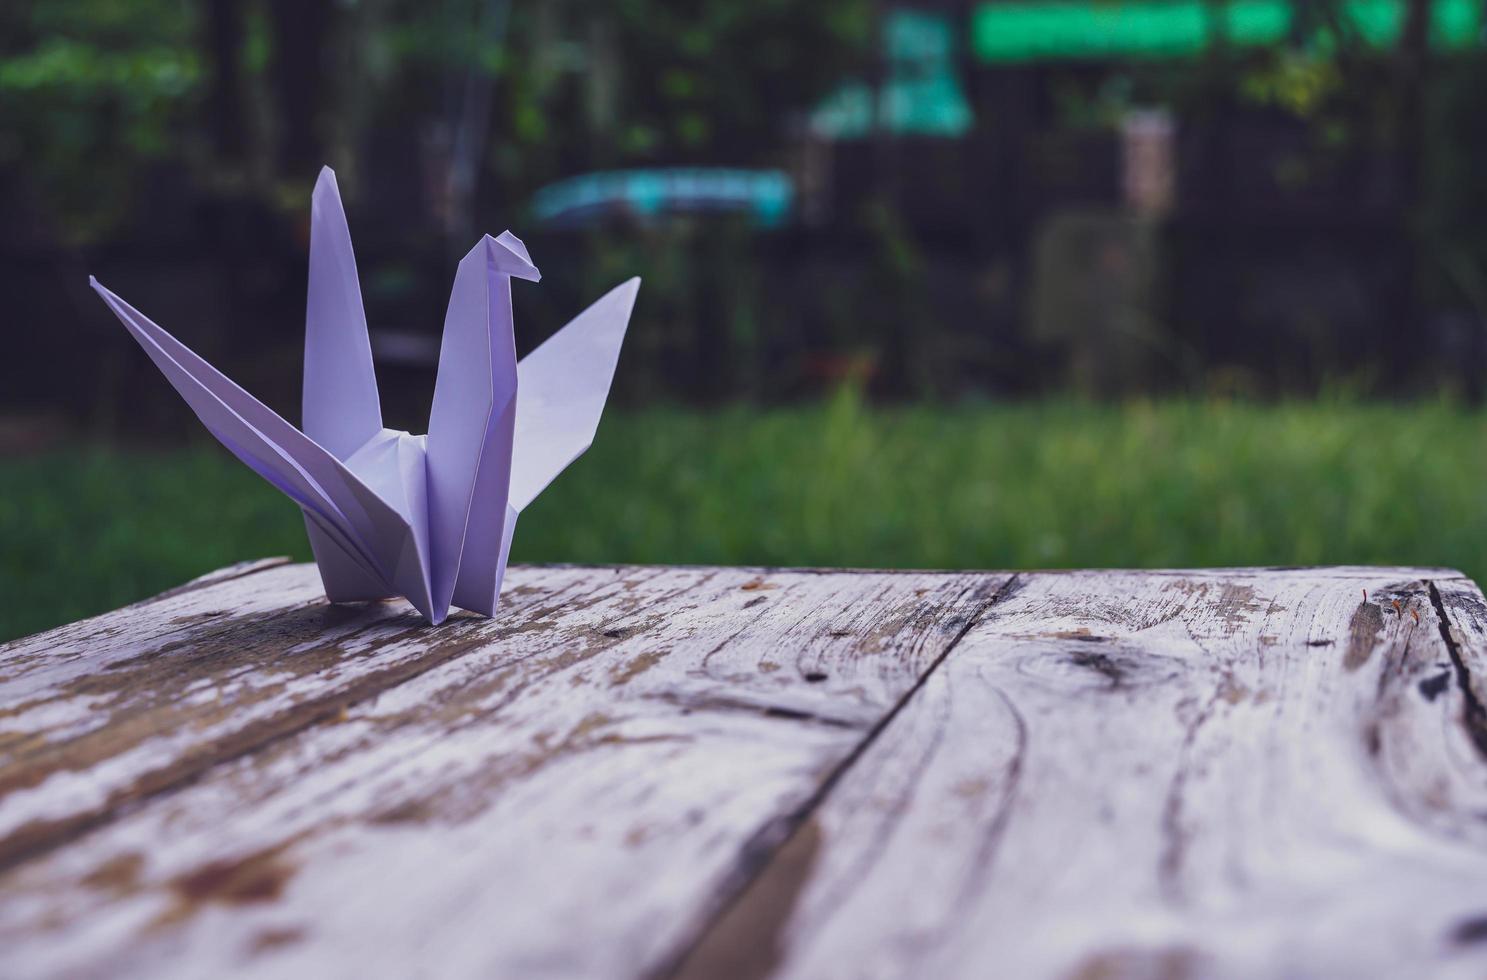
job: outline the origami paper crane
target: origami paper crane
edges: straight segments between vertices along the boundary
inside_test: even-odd
[[[509,232],[485,237],[459,262],[446,315],[428,435],[417,436],[383,427],[368,333],[349,232],[334,173],[323,168],[313,193],[303,399],[303,430],[294,427],[94,279],[91,284],[212,434],[234,455],[300,505],[327,597],[334,603],[402,596],[435,625],[455,606],[489,616],[495,613],[517,516],[557,475],[590,446],[606,400],[640,280],[634,278],[614,288],[518,363],[515,352],[510,281],[541,279],[522,242]]]

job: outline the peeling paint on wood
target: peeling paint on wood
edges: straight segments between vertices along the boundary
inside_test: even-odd
[[[96,662],[130,669],[62,672],[34,682],[20,697],[73,709],[0,772],[17,787],[0,800],[0,826],[31,834],[26,815],[46,813],[45,836],[27,836],[0,882],[0,947],[35,974],[139,973],[196,976],[273,963],[282,972],[344,972],[340,958],[376,936],[375,972],[417,973],[435,943],[443,975],[602,975],[662,961],[696,934],[751,861],[742,858],[764,829],[806,803],[994,596],[1006,575],[857,574],[693,568],[513,568],[501,616],[420,627],[402,602],[335,610],[314,599],[313,569],[274,568],[132,611],[146,640],[131,644],[113,622]],[[53,793],[54,778],[93,771],[110,774],[111,798]],[[203,608],[235,608],[233,616],[179,623]],[[7,650],[16,661],[36,657],[49,640]],[[261,604],[233,605],[252,581]],[[71,806],[89,815],[84,827],[64,822]],[[78,699],[116,716],[94,721]],[[768,603],[739,602],[767,585]],[[76,689],[81,677],[120,687]]]
[[[733,925],[771,898],[764,889],[790,850],[788,842],[700,940],[699,951],[728,934],[730,946],[773,950],[769,975],[777,977],[1097,977],[1480,976],[1487,972],[1487,944],[1470,941],[1487,905],[1487,754],[1475,747],[1470,702],[1459,689],[1421,693],[1452,659],[1441,631],[1452,631],[1471,687],[1482,685],[1487,610],[1475,585],[1451,572],[1377,569],[1167,573],[1080,573],[1022,576],[1016,594],[992,607],[809,815],[813,862],[810,880],[791,901],[789,919],[740,936]],[[1340,634],[1347,647],[1318,642]]]
[[[1449,570],[1354,568],[1020,574],[569,566],[512,568],[497,618],[459,617],[430,630],[401,602],[326,606],[312,567],[273,561],[225,569],[148,602],[0,647],[0,970],[6,976],[338,975],[795,977],[1482,976],[1487,967],[1487,604],[1474,584]]]

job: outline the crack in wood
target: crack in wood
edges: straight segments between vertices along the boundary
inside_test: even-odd
[[[1473,687],[1470,672],[1459,645],[1453,635],[1449,615],[1435,582],[1431,580],[1426,583],[1431,602],[1437,614],[1439,631],[1450,658],[1463,699],[1462,723],[1477,752],[1487,760],[1487,707],[1480,698]]]
[[[59,781],[4,799],[0,837],[31,819],[75,815],[279,717],[333,711],[353,688],[458,639],[486,644],[345,710],[120,807],[102,826],[0,879],[0,948],[27,975],[215,975],[235,968],[308,974],[361,954],[372,970],[418,971],[432,950],[448,975],[895,976],[1320,975],[1409,976],[1487,956],[1487,908],[1481,904],[1487,805],[1480,744],[1461,745],[1481,721],[1487,606],[1475,584],[1451,573],[1413,569],[1319,569],[1296,573],[1179,572],[941,573],[908,580],[725,569],[519,572],[502,622],[407,634],[397,603],[334,620],[294,612],[319,594],[311,566],[297,566],[151,608],[76,625],[16,647],[5,661],[12,729],[1,736],[0,778],[51,765]],[[1288,910],[1326,907],[1325,923]]]
[[[1200,731],[1212,716],[1223,694],[1216,691],[1187,726],[1178,753],[1177,768],[1168,786],[1161,812],[1161,825],[1163,841],[1157,868],[1159,885],[1165,898],[1174,905],[1181,904],[1183,897],[1181,874],[1188,841],[1182,822],[1184,794],[1191,770],[1190,759]]]
[[[1012,818],[1015,804],[1020,794],[1028,747],[1029,727],[1026,719],[1007,692],[997,686],[991,690],[1002,702],[1014,727],[1014,747],[1003,778],[1004,789],[1000,804],[979,843],[973,865],[977,870],[976,874],[966,876],[955,901],[960,904],[969,904],[975,894],[984,888],[990,879],[994,860]],[[949,928],[949,922],[942,923],[941,932]]]
[[[822,713],[799,704],[785,704],[767,700],[706,694],[678,693],[669,690],[641,696],[649,699],[673,705],[685,713],[704,711],[739,712],[785,719],[833,728],[867,731],[873,726],[863,719]]]

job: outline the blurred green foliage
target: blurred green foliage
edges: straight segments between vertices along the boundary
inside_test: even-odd
[[[58,218],[54,233],[67,244],[97,238],[124,218],[129,208],[131,183],[140,163],[181,154],[180,130],[195,110],[204,71],[196,45],[197,5],[179,0],[48,0],[44,3],[0,4],[0,173],[21,174],[40,199],[39,203]]]
[[[1085,184],[1114,174],[1116,134],[1135,108],[1169,106],[1180,123],[1178,197],[1198,201],[1190,229],[1237,214],[1278,221],[1269,234],[1307,259],[1291,228],[1365,226],[1356,254],[1325,241],[1294,277],[1249,260],[1262,287],[1234,322],[1273,331],[1257,350],[1323,337],[1297,374],[1254,389],[1295,391],[1352,367],[1341,342],[1360,309],[1384,295],[1380,324],[1439,322],[1440,335],[1481,337],[1487,291],[1487,127],[1472,125],[1487,73],[1487,46],[1409,49],[1395,15],[1424,8],[1468,31],[1478,6],[1470,0],[1263,0],[1278,17],[1257,48],[1210,39],[1186,58],[1048,61],[1019,102],[1046,103],[1022,122],[996,109],[999,62],[978,61],[968,47],[982,18],[1025,14],[1100,21],[1100,4],[971,4],[948,16],[975,117],[962,141],[812,143],[810,110],[845,80],[891,74],[894,7],[857,0],[705,0],[683,6],[663,0],[543,0],[49,0],[0,5],[0,216],[0,245],[63,262],[155,246],[159,268],[187,270],[185,255],[221,260],[234,287],[295,266],[310,182],[322,161],[339,168],[369,256],[392,241],[410,264],[363,270],[374,305],[380,283],[391,304],[444,288],[411,257],[462,248],[485,223],[545,234],[523,205],[553,180],[599,170],[701,164],[781,169],[795,177],[801,209],[785,243],[711,217],[636,223],[624,214],[579,242],[556,234],[557,253],[598,289],[618,276],[644,274],[656,352],[647,389],[675,397],[776,399],[822,390],[820,361],[858,359],[877,366],[876,395],[953,399],[967,392],[1034,392],[1065,371],[1022,370],[1020,358],[1050,363],[1076,355],[1022,343],[1033,234],[1062,207],[1115,190]],[[1164,296],[1152,303],[1146,333],[1194,363],[1234,359],[1204,338],[1238,330]],[[1186,17],[1205,39],[1220,5],[1152,3],[1126,11],[1158,26]],[[1375,391],[1432,390],[1435,377],[1407,366]],[[1189,249],[1185,272],[1227,262],[1223,252]],[[257,329],[267,307],[245,303],[234,329]],[[247,269],[232,250],[282,261],[279,269]],[[1388,8],[1390,45],[1366,27]],[[787,247],[802,278],[775,274]],[[77,414],[111,415],[78,399]],[[1223,139],[1222,119],[1244,124]]]
[[[850,391],[816,407],[760,412],[738,409],[709,414],[657,409],[607,418],[594,448],[522,515],[512,560],[994,568],[1352,563],[1447,565],[1487,577],[1487,513],[1481,506],[1487,458],[1471,449],[1487,438],[1487,412],[1436,402],[1406,406],[1330,402],[1265,406],[1224,402],[1140,402],[1112,408],[1065,401],[942,409],[872,409]],[[23,634],[133,601],[235,560],[277,554],[309,558],[298,510],[225,453],[206,444],[194,450],[159,454],[74,453],[0,462],[0,638]]]
[[[325,158],[353,167],[370,129],[402,133],[410,144],[448,139],[447,125],[497,132],[477,168],[519,199],[546,182],[579,171],[657,162],[758,163],[776,154],[783,119],[805,110],[871,47],[874,20],[867,0],[827,0],[806,5],[783,0],[710,0],[681,7],[663,0],[626,0],[600,5],[564,0],[535,4],[496,0],[303,0],[304,9],[284,0],[48,0],[0,5],[0,168],[33,183],[56,239],[71,246],[101,240],[128,219],[133,186],[146,167],[164,160],[193,172],[202,186],[251,183],[270,201],[299,190],[314,172],[285,172],[273,149],[284,137],[289,103],[309,105],[316,145]],[[493,86],[485,120],[457,118],[476,82]],[[284,39],[312,26],[319,32],[301,50],[284,51]],[[223,126],[235,133],[229,155],[212,131]],[[315,82],[284,96],[283,77],[288,77]]]

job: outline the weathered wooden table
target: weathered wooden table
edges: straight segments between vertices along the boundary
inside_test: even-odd
[[[1487,605],[1474,583],[1448,570],[1367,568],[997,574],[628,567],[513,568],[500,616],[425,627],[403,603],[328,607],[312,566],[264,562],[223,571],[138,605],[0,648],[0,976],[215,976],[232,971],[289,976],[1073,977],[1487,976]]]

